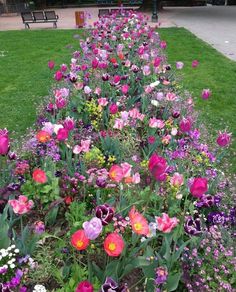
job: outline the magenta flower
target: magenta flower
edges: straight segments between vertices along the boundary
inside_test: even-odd
[[[56,105],[58,109],[60,109],[64,108],[67,104],[67,100],[65,98],[61,97],[57,97],[56,100]]]
[[[54,77],[56,81],[60,81],[63,77],[63,73],[61,71],[57,71],[54,76]]]
[[[66,64],[62,64],[60,68],[61,71],[64,72],[67,70],[67,65]]]
[[[127,94],[129,90],[129,85],[126,84],[122,86],[121,89],[121,90],[123,94]]]
[[[69,117],[67,117],[64,121],[63,125],[65,126],[63,127],[69,131],[72,131],[74,129],[75,125],[75,120],[73,118]]]
[[[55,62],[51,60],[49,61],[48,62],[48,67],[51,71],[54,67],[55,65]]]
[[[220,131],[216,141],[219,146],[222,147],[226,147],[230,144],[231,138],[231,134],[226,132],[222,133]]]
[[[208,99],[211,95],[211,93],[210,89],[203,89],[202,94],[202,98],[204,99]]]
[[[198,60],[194,60],[192,63],[192,67],[194,68],[198,66],[199,65],[199,61]]]
[[[60,128],[57,133],[57,137],[58,141],[65,141],[68,137],[69,133],[67,129],[64,128]]]
[[[190,131],[192,126],[191,121],[187,118],[183,118],[180,122],[179,127],[180,125],[180,130],[183,132],[188,132]]]
[[[166,49],[167,45],[166,41],[161,41],[160,44],[160,48],[165,49]]]
[[[118,111],[118,106],[114,103],[110,105],[109,108],[109,112],[112,114],[116,114]]]
[[[0,129],[0,155],[6,155],[8,153],[9,149],[9,138],[7,129]]]
[[[88,239],[93,240],[97,238],[100,234],[101,233],[103,228],[102,223],[102,222],[99,218],[95,217],[88,221],[84,222],[83,225],[84,230],[85,234]]]
[[[22,195],[20,195],[17,201],[16,199],[10,200],[8,202],[11,207],[12,207],[15,214],[19,214],[21,215],[27,213],[33,208],[34,204],[32,200],[28,200],[28,198],[26,196]]]

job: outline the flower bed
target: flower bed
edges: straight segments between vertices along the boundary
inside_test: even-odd
[[[145,16],[132,14],[117,21],[115,15],[101,18],[85,40],[80,40],[80,47],[73,55],[70,65],[62,64],[58,69],[51,60],[48,65],[56,81],[49,97],[43,102],[35,127],[24,142],[20,155],[9,149],[9,136],[6,130],[0,131],[0,148],[1,160],[6,166],[1,176],[3,186],[0,190],[1,198],[0,271],[3,290],[21,291],[127,291],[185,291],[232,291],[235,287],[235,258],[233,252],[233,244],[236,208],[227,203],[230,183],[216,167],[230,141],[230,133],[219,133],[213,148],[205,143],[206,136],[199,129],[204,127],[199,123],[195,110],[193,98],[179,87],[172,68],[167,62],[164,52],[166,45],[155,30],[147,26]],[[202,99],[210,99],[211,92],[206,88],[202,93]],[[195,60],[191,66],[196,71],[199,63]],[[185,65],[178,61],[175,69],[180,69]]]

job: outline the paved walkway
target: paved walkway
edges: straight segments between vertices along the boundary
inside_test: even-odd
[[[186,8],[178,7],[166,7],[159,15],[160,27],[184,27],[192,32],[197,36],[208,43],[229,58],[236,61],[236,6],[205,6],[203,7],[190,7]],[[56,9],[56,13],[59,15],[58,28],[63,29],[71,29],[75,28],[75,11],[84,10],[90,17],[87,18],[87,23],[91,25],[97,20],[98,8],[92,8],[78,8]],[[20,16],[0,16],[0,30],[18,30],[25,29]],[[53,24],[32,24],[32,29],[51,28]],[[151,26],[155,24],[150,22]]]

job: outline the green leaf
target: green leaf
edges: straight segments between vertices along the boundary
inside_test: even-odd
[[[171,291],[175,291],[177,289],[180,279],[182,275],[182,273],[178,273],[174,274],[170,274],[168,277],[166,286],[167,290],[171,292]]]

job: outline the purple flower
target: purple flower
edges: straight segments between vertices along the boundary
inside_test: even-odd
[[[39,234],[39,235],[45,232],[45,226],[43,222],[41,221],[36,221],[33,225],[34,233]]]
[[[102,285],[101,290],[100,292],[127,292],[128,290],[127,291],[127,286],[125,285],[119,286],[111,277],[107,277],[104,284]]]
[[[206,207],[208,208],[214,206],[214,205],[218,205],[221,200],[222,199],[217,196],[205,195],[203,195],[196,204],[196,206],[200,208],[202,207]]]
[[[83,227],[85,232],[85,234],[90,240],[94,240],[95,239],[99,236],[102,231],[103,225],[102,227],[102,222],[99,218],[95,217],[88,221],[87,221],[83,223]]]
[[[108,225],[109,221],[110,223],[114,215],[114,211],[112,207],[107,204],[102,204],[104,205],[100,205],[96,207],[96,217],[100,219],[102,221],[102,225]]]
[[[179,61],[177,62],[176,63],[176,69],[180,70],[184,67],[184,63],[180,61]]]
[[[236,225],[236,207],[234,207],[230,209],[230,211],[229,215],[230,221],[232,225]]]
[[[216,212],[212,212],[208,214],[207,219],[208,223],[214,224],[218,224],[223,225],[227,223],[229,221],[229,217],[223,212],[215,211]]]
[[[7,272],[7,268],[4,267],[0,267],[0,274],[5,274]],[[0,291],[1,291],[1,290],[0,289]]]
[[[155,284],[158,285],[162,284],[166,282],[168,276],[168,272],[166,268],[164,267],[158,267],[156,270],[156,275]]]
[[[185,218],[185,222],[184,227],[185,232],[189,234],[190,235],[198,235],[202,232],[201,229],[201,223],[200,219],[198,215],[194,215],[194,217],[189,216]]]

